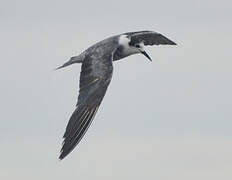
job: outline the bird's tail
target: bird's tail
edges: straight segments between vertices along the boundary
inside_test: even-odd
[[[84,58],[83,59],[83,55],[81,53],[80,55],[69,58],[71,59],[62,65],[56,68],[55,70],[57,70],[65,67],[75,63],[82,63]]]

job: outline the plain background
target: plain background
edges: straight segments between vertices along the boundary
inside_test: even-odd
[[[27,0],[15,1],[11,0],[6,1],[0,0],[0,40],[1,58],[0,85],[1,89],[0,100],[0,118],[1,122],[0,131],[0,178],[5,180],[22,179],[26,180],[57,179],[81,179],[86,180],[97,179],[106,180],[131,179],[138,180],[142,179],[177,180],[232,180],[232,174],[232,85],[231,81],[232,75],[231,35],[232,29],[232,5],[231,1],[194,0],[158,1],[153,0],[133,1],[118,0],[114,1],[59,1],[49,0],[31,1]],[[143,55],[135,55],[114,63],[114,72],[112,81],[102,104],[89,130],[81,142],[67,158],[59,162],[58,157],[64,131],[69,118],[75,107],[78,93],[80,65],[75,65],[59,71],[52,70],[66,61],[71,57],[78,54],[94,43],[107,37],[125,32],[139,30],[153,30],[161,33],[176,42],[179,46],[160,46],[146,47],[147,51],[153,59],[152,64]]]

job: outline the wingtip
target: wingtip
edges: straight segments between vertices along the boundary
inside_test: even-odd
[[[58,158],[60,161],[64,159],[68,154],[68,153],[64,151],[65,139],[65,137],[62,142],[62,147],[60,151],[60,153]]]
[[[171,45],[178,45],[178,44],[172,41],[171,42],[170,46]]]
[[[167,44],[170,45],[176,45],[178,44],[173,41],[167,38],[166,37],[167,41]]]
[[[58,160],[59,160],[60,163],[63,159],[63,158],[59,156]]]
[[[64,159],[67,155],[67,153],[65,154],[63,150],[63,147],[60,152],[60,154],[58,158],[60,161]]]
[[[61,161],[65,158],[60,156],[59,156],[58,160]]]
[[[169,45],[177,45],[177,43],[176,43],[165,36],[159,33],[159,36],[164,40],[164,44]]]
[[[64,159],[64,155],[63,157],[61,153],[58,159],[60,160],[58,161],[62,161]]]
[[[58,158],[61,162],[73,149],[71,151],[67,151],[63,150],[63,147],[60,152],[60,154]]]

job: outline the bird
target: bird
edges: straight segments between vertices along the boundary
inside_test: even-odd
[[[148,55],[144,49],[145,46],[160,45],[178,45],[174,42],[163,35],[157,32],[153,31],[137,31],[135,32],[128,32],[117,35],[112,36],[101,41],[91,46],[77,56],[71,57],[69,61],[55,69],[57,70],[63,68],[75,63],[81,63],[81,69],[79,87],[79,93],[77,103],[75,109],[70,118],[66,127],[65,134],[64,132],[62,147],[60,151],[59,159],[61,160],[65,158],[76,146],[81,140],[85,134],[95,116],[96,113],[104,97],[111,80],[113,72],[113,62],[124,58],[131,55],[138,54],[142,54],[151,61],[152,61],[151,57]]]

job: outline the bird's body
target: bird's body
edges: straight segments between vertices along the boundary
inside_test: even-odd
[[[141,31],[139,32],[131,32],[118,35],[108,38],[97,43],[90,47],[78,56],[73,57],[67,62],[63,65],[57,68],[58,69],[65,67],[74,63],[82,63],[80,79],[80,87],[77,105],[75,110],[72,115],[68,123],[64,136],[64,141],[60,156],[59,158],[62,159],[69,154],[80,141],[87,130],[93,119],[106,92],[108,86],[111,80],[112,75],[113,71],[113,61],[116,61],[133,54],[141,53],[151,60],[151,59],[148,55],[144,50],[144,46],[157,44],[155,45],[163,44],[176,45],[175,43],[162,35],[158,33],[151,31]]]

